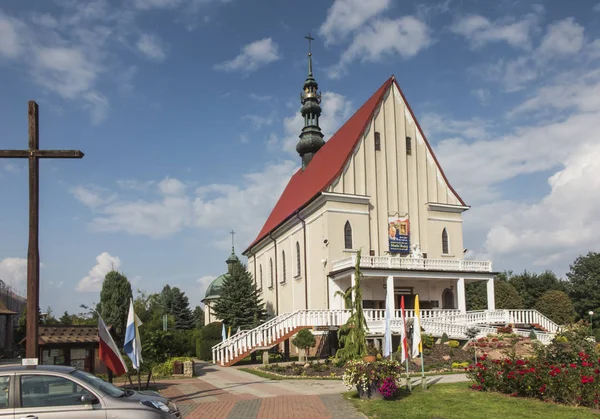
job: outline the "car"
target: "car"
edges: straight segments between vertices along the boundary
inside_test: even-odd
[[[0,419],[8,418],[15,419],[130,419],[172,419],[182,417],[175,403],[153,391],[138,391],[123,389],[105,381],[93,374],[72,367],[47,365],[27,366],[15,365],[0,367]]]

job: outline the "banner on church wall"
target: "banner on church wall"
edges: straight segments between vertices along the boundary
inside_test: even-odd
[[[389,217],[388,229],[389,245],[389,251],[392,253],[401,253],[406,254],[410,253],[410,234],[408,217]]]

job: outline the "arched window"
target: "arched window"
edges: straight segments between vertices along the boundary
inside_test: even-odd
[[[271,257],[270,260],[270,284],[269,288],[273,288],[274,284],[274,278],[273,265],[273,261]]]
[[[442,254],[449,254],[449,245],[448,234],[446,228],[444,228],[442,234]]]
[[[351,249],[353,248],[352,237],[352,229],[350,224],[349,221],[347,221],[344,228],[344,237],[345,249]]]
[[[300,247],[299,242],[296,242],[296,266],[297,270],[296,271],[296,275],[299,277],[301,274],[301,262]]]
[[[282,251],[282,278],[281,282],[283,283],[286,282],[286,266],[285,251]]]
[[[259,266],[260,283],[259,289],[262,290],[263,286],[263,274],[262,265]]]

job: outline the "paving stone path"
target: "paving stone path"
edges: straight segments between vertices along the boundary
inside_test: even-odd
[[[340,393],[347,391],[341,382],[330,380],[269,380],[232,368],[223,368],[209,364],[199,364],[196,371],[198,376],[193,379],[163,381],[158,383],[159,391],[178,404],[183,417],[187,419],[205,418],[224,419],[253,419],[257,418],[272,419],[290,418],[291,419],[364,419],[365,416],[356,411],[349,401],[344,399]]]
[[[176,402],[185,419],[209,418],[220,419],[306,419],[366,419],[340,394],[347,390],[340,380],[269,380],[232,368],[224,368],[210,364],[200,363],[196,365],[196,377],[192,379],[163,381],[158,383],[159,391],[165,396]],[[426,377],[428,384],[468,381],[464,374],[433,376]],[[413,378],[413,386],[419,386],[421,378]]]

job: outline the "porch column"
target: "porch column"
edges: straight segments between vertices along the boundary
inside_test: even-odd
[[[459,278],[457,282],[457,292],[458,306],[458,310],[462,313],[466,313],[466,299],[465,286],[465,282],[464,278]]]
[[[355,273],[352,273],[351,276],[351,294],[352,302],[354,305],[355,297],[354,288],[356,284],[356,280]]]
[[[495,299],[494,282],[494,278],[491,278],[487,280],[487,308],[490,312],[495,310]]]
[[[390,308],[391,318],[395,318],[395,310],[394,287],[394,278],[393,276],[389,276],[387,277],[386,286],[386,308],[388,304]]]

